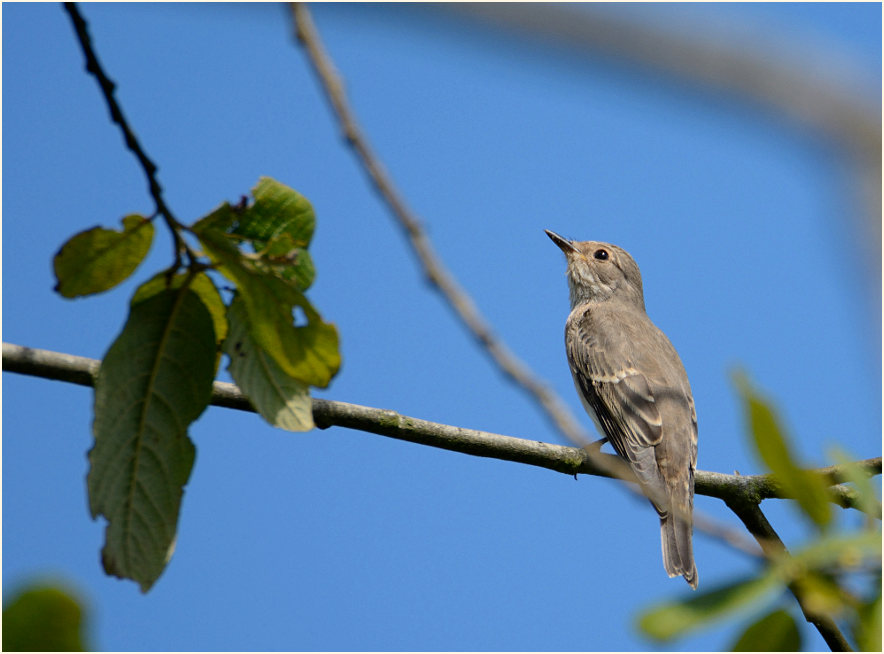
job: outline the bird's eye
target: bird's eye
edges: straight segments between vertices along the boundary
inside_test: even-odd
[[[594,258],[600,260],[608,260],[609,254],[607,250],[603,249],[598,249],[593,254]]]

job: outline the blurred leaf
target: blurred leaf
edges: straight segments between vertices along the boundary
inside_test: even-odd
[[[842,589],[831,576],[825,575],[815,570],[811,570],[795,579],[795,584],[807,610],[814,614],[827,615],[835,618],[849,608],[847,604],[848,599]]]
[[[866,561],[875,560],[880,561],[882,540],[880,528],[864,529],[863,530],[820,537],[804,547],[793,551],[791,555],[773,563],[781,577],[790,581],[800,576],[804,570],[818,570],[837,566],[847,570],[861,568]]]
[[[879,495],[872,483],[869,475],[842,450],[834,447],[830,452],[830,457],[835,463],[844,467],[846,480],[852,484],[857,494],[859,508],[866,514],[880,519],[882,514],[882,507]]]
[[[83,610],[77,600],[64,590],[53,586],[37,585],[25,589],[17,594],[2,611],[2,643],[4,651],[86,651],[83,641]]]
[[[832,516],[826,484],[819,476],[800,467],[791,453],[786,435],[771,404],[752,387],[745,374],[736,373],[734,379],[744,405],[748,423],[755,447],[762,460],[790,496],[794,498],[805,515],[811,519],[816,526],[823,529],[830,523]]]
[[[218,270],[236,284],[245,305],[251,333],[257,343],[282,369],[287,375],[305,384],[325,388],[340,366],[337,331],[333,324],[325,323],[303,294],[293,286],[264,270],[260,270],[249,257],[240,252],[235,245],[225,234],[210,228],[196,232],[209,257],[218,265]],[[294,326],[293,313],[297,307],[306,317],[306,325]]]
[[[92,518],[104,515],[108,520],[102,560],[106,573],[138,581],[145,593],[157,579],[172,555],[183,488],[189,477],[196,451],[187,434],[187,426],[201,414],[210,400],[216,357],[215,337],[212,318],[199,296],[187,287],[160,292],[131,306],[127,323],[103,359],[95,387],[94,446],[89,454],[90,468],[87,480]]]
[[[802,646],[800,632],[792,615],[781,609],[770,613],[748,626],[748,627],[732,647],[730,651],[766,651],[789,652],[800,651]]]
[[[734,612],[757,606],[769,592],[781,584],[776,576],[768,573],[763,573],[759,576],[740,580],[705,592],[692,594],[688,599],[678,601],[664,602],[644,611],[639,615],[638,626],[647,636],[659,640],[670,640],[683,635],[689,631]]]
[[[309,387],[287,375],[269,355],[261,349],[251,335],[244,303],[240,296],[236,296],[230,306],[228,316],[230,327],[230,334],[224,345],[224,350],[230,359],[229,371],[234,380],[267,422],[274,426],[291,431],[306,431],[313,428],[312,403],[309,393]]]
[[[189,281],[187,285],[190,290],[197,294],[212,317],[217,343],[221,343],[226,336],[228,327],[226,317],[227,309],[213,281],[204,273],[199,273],[189,278],[189,274],[180,274],[173,276],[170,282],[165,272],[160,272],[138,288],[130,301],[130,307],[166,290],[176,290],[181,288],[185,281]]]
[[[54,270],[57,281],[55,290],[63,296],[69,298],[103,292],[122,282],[132,274],[150,249],[154,232],[153,224],[143,216],[133,214],[122,218],[123,230],[119,231],[97,227],[76,234],[63,245],[54,257]]]
[[[858,612],[858,624],[855,630],[856,640],[861,651],[867,651],[878,652],[882,651],[882,596],[879,576],[877,597],[862,606]]]
[[[660,640],[670,640],[732,613],[755,607],[774,589],[781,589],[792,581],[807,582],[818,570],[836,566],[858,567],[866,560],[880,555],[882,541],[880,530],[864,530],[856,533],[822,536],[805,547],[773,560],[758,576],[733,582],[703,593],[697,593],[684,600],[664,602],[642,612],[639,616],[639,627],[647,636]],[[820,601],[831,598],[829,590],[821,586],[821,578],[812,580],[810,590],[825,593]]]

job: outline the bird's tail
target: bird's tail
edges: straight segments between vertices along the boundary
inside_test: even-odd
[[[682,576],[693,589],[697,589],[698,577],[693,555],[692,544],[692,522],[690,510],[686,507],[684,511],[673,511],[661,517],[661,536],[663,561],[666,572],[671,577]]]

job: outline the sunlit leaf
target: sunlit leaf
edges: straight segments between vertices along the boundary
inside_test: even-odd
[[[55,256],[53,262],[57,283],[54,289],[63,296],[69,298],[103,292],[122,282],[132,274],[149,251],[154,232],[152,222],[139,215],[129,215],[122,219],[123,231],[96,227],[76,234],[63,245]]]
[[[771,404],[753,388],[744,374],[735,374],[734,379],[743,402],[749,427],[756,450],[764,463],[782,485],[790,497],[794,498],[804,514],[818,527],[824,528],[831,522],[832,514],[825,482],[817,475],[801,468],[790,449],[787,437]]]
[[[315,217],[313,209],[308,200],[291,188],[268,177],[261,177],[252,192],[255,201],[244,213],[248,215],[248,221],[241,221],[235,232],[247,238],[267,243],[271,245],[280,238],[284,238],[286,247],[308,247],[315,229]]]
[[[838,617],[848,608],[847,599],[844,592],[832,577],[815,570],[810,570],[796,578],[794,582],[795,587],[803,600],[803,605],[810,613]]]
[[[229,371],[234,380],[265,420],[273,426],[292,431],[306,431],[313,428],[312,405],[308,386],[288,376],[274,360],[264,352],[251,335],[243,300],[237,295],[229,309],[230,334],[224,345],[224,350],[230,359]]]
[[[256,270],[271,274],[293,285],[302,292],[308,289],[315,277],[315,269],[311,255],[307,249],[315,228],[315,216],[309,201],[294,190],[268,177],[262,177],[253,190],[254,202],[250,207],[243,204],[235,206],[225,203],[191,227],[196,234],[211,229],[225,234],[239,247],[248,244],[252,250],[243,252],[250,255],[251,264]]]
[[[853,532],[839,533],[818,538],[802,548],[793,550],[790,556],[777,561],[774,565],[781,577],[790,580],[797,578],[805,570],[838,567],[848,571],[862,568],[869,561],[880,561],[882,539],[880,527]]]
[[[800,651],[802,645],[800,632],[794,618],[787,612],[781,609],[769,613],[750,625],[731,648],[732,651],[765,651],[788,652]]]
[[[187,433],[188,425],[200,415],[210,400],[216,357],[215,336],[211,315],[197,294],[186,288],[163,291],[131,306],[127,323],[103,359],[95,387],[94,445],[89,454],[90,470],[87,479],[90,509],[93,518],[103,515],[108,521],[102,559],[106,573],[137,581],[145,593],[162,572],[173,552],[183,488],[189,477],[196,451]]]
[[[707,591],[693,594],[687,599],[662,603],[642,612],[638,620],[638,626],[647,636],[659,640],[669,640],[685,634],[689,631],[734,612],[756,607],[772,590],[781,584],[773,574],[764,573],[759,576],[741,580]]]
[[[857,642],[861,651],[882,652],[882,597],[879,575],[877,597],[860,608],[858,612],[858,623],[855,632]]]
[[[244,302],[252,335],[263,350],[291,377],[308,385],[325,388],[340,366],[337,331],[333,324],[324,322],[303,294],[294,287],[270,273],[255,266],[252,260],[239,251],[226,235],[213,229],[207,229],[197,232],[201,243],[222,274],[235,283]],[[293,312],[298,309],[303,315],[307,323],[295,326]]]
[[[4,651],[86,651],[83,640],[83,610],[79,602],[66,591],[57,587],[40,584],[25,589],[16,594],[2,610],[2,643]]]
[[[848,482],[852,484],[857,494],[858,508],[869,515],[880,518],[882,514],[882,507],[879,494],[876,490],[868,474],[858,465],[842,450],[835,448],[830,453],[831,459],[844,468],[844,475]]]
[[[758,606],[772,590],[784,588],[793,581],[802,582],[816,575],[816,571],[836,566],[857,567],[881,554],[881,530],[864,530],[856,533],[823,536],[791,554],[776,558],[755,577],[739,580],[709,591],[694,594],[683,600],[665,602],[642,612],[639,617],[639,628],[647,635],[658,640],[670,640],[711,622]],[[822,590],[818,583],[813,590]]]

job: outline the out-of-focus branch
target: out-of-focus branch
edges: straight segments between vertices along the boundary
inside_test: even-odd
[[[788,554],[786,547],[761,510],[756,502],[735,499],[726,502],[729,508],[738,516],[761,547],[766,557],[772,559]],[[792,582],[788,587],[796,599],[807,621],[813,625],[818,631],[832,651],[852,651],[851,647],[832,618],[824,614],[816,612],[808,604],[800,588],[796,583]]]
[[[795,123],[810,128],[815,134],[826,136],[846,153],[856,169],[855,180],[859,207],[857,237],[858,246],[864,250],[874,314],[880,317],[881,279],[881,168],[882,138],[880,108],[861,98],[836,75],[821,75],[817,66],[807,66],[806,58],[801,59],[803,66],[789,65],[762,48],[750,47],[744,42],[729,44],[719,35],[665,31],[659,27],[613,16],[610,11],[587,4],[572,6],[554,3],[453,3],[441,5],[446,11],[473,18],[556,44],[564,44],[592,55],[604,55],[658,72],[706,89],[722,91],[771,109]]]
[[[427,279],[449,304],[462,323],[483,347],[502,372],[538,403],[552,423],[574,444],[587,444],[590,439],[566,406],[546,384],[538,378],[498,338],[465,291],[461,288],[436,254],[419,220],[408,207],[378,159],[370,149],[367,139],[361,131],[344,93],[343,84],[322,44],[306,6],[300,3],[292,3],[292,11],[296,38],[303,46],[332,107],[344,136],[357,155],[376,190],[387,204],[396,220],[405,233]]]

